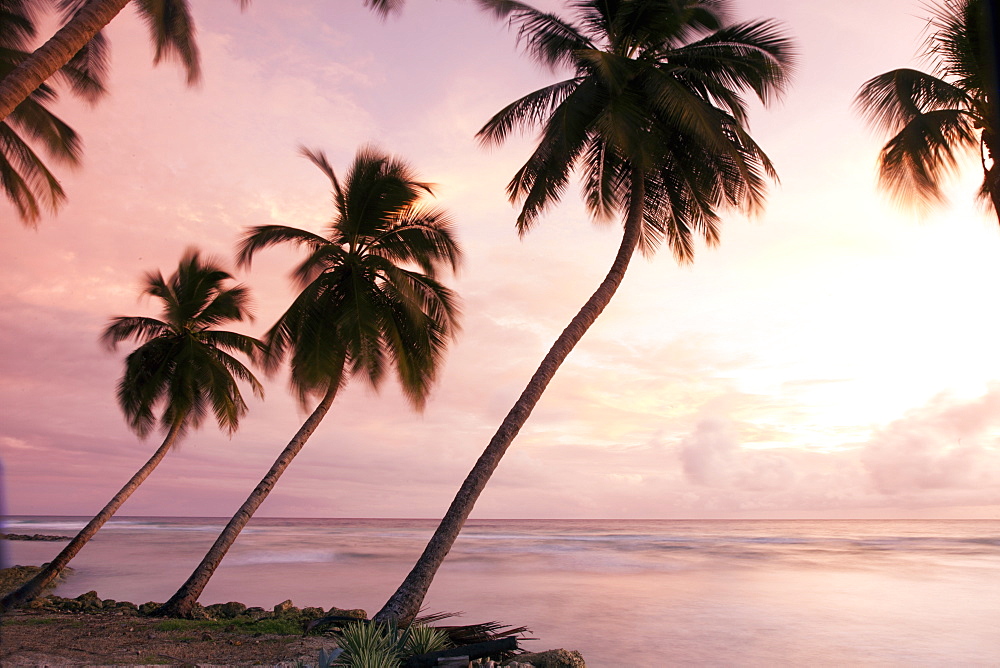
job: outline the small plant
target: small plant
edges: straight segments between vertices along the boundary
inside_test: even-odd
[[[409,631],[401,633],[396,624],[392,622],[386,624],[360,621],[346,624],[339,633],[335,634],[338,646],[344,650],[336,665],[354,668],[398,668],[406,652],[406,647],[409,637]]]
[[[453,646],[445,630],[414,623],[409,629],[409,637],[406,648],[408,656],[423,654],[442,650]]]
[[[336,648],[329,651],[320,648],[317,665],[317,668],[330,668],[335,665],[336,660],[345,650],[341,648]]]
[[[442,650],[452,646],[446,631],[416,623],[404,631],[400,630],[393,621],[387,624],[363,621],[347,623],[339,633],[334,633],[338,646],[344,651],[332,665],[354,668],[398,668],[405,659],[411,656]]]

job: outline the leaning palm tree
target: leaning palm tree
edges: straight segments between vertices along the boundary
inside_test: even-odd
[[[103,332],[102,341],[113,351],[122,342],[134,339],[142,343],[125,359],[125,371],[118,386],[117,398],[130,426],[141,438],[147,436],[159,424],[167,435],[153,455],[97,515],[36,576],[0,601],[2,612],[32,600],[59,576],[68,563],[112,516],[148,476],[190,427],[198,428],[210,410],[221,428],[233,435],[247,409],[236,381],[246,382],[257,396],[263,396],[262,386],[247,367],[229,353],[236,352],[252,357],[262,351],[262,344],[254,338],[233,332],[216,330],[215,326],[249,317],[249,292],[243,285],[226,286],[231,276],[212,261],[203,261],[194,249],[187,252],[168,281],[158,272],[147,274],[144,294],[163,301],[163,320],[147,317],[115,317]]]
[[[482,6],[519,27],[519,37],[533,58],[550,67],[568,66],[573,76],[522,97],[495,115],[477,135],[484,144],[500,144],[514,129],[542,125],[538,146],[507,187],[511,200],[524,202],[516,224],[524,235],[548,207],[558,201],[575,170],[580,170],[586,203],[596,220],[622,216],[625,233],[607,277],[557,339],[461,487],[417,563],[374,619],[408,623],[417,613],[434,576],[496,467],[562,362],[607,305],[623,279],[628,263],[637,249],[649,256],[665,240],[678,262],[692,261],[695,237],[717,244],[720,207],[756,210],[763,206],[766,176],[775,176],[770,161],[746,131],[747,111],[743,93],[751,92],[767,104],[786,82],[791,62],[791,43],[771,20],[726,24],[722,0],[573,0],[576,24],[514,0],[478,0]]]
[[[996,62],[993,44],[996,16],[991,16],[988,0],[944,0],[928,21],[929,32],[924,53],[934,64],[934,75],[912,69],[896,69],[873,78],[862,85],[855,103],[873,127],[892,135],[881,151],[878,161],[880,186],[904,203],[924,206],[942,201],[941,183],[959,166],[960,160],[977,152],[985,176],[978,196],[1000,217],[1000,126]]]
[[[56,88],[49,83],[43,83],[18,105],[6,119],[0,122],[0,186],[24,223],[30,226],[36,226],[44,208],[54,212],[65,201],[65,194],[57,178],[50,170],[36,148],[41,148],[50,159],[73,167],[79,163],[81,152],[80,139],[74,131],[46,107],[57,98]],[[0,77],[5,76],[28,57],[29,45],[37,33],[38,9],[36,4],[25,0],[0,0]],[[56,73],[56,78],[73,93],[92,102],[104,92],[103,82],[106,72],[107,55],[104,42],[99,36]]]
[[[53,36],[26,58],[0,81],[0,119],[6,118],[29,95],[70,61],[96,37],[131,0],[56,0],[68,17],[68,21]],[[194,25],[187,0],[134,0],[136,8],[149,27],[155,51],[154,65],[169,57],[176,57],[185,68],[188,84],[195,84],[200,78],[199,52],[194,37]],[[250,0],[238,0],[242,9],[246,7]]]
[[[0,119],[5,118],[36,89],[68,62],[123,10],[131,0],[58,0],[59,4],[69,9],[72,19],[11,73],[4,73],[0,86]],[[194,36],[194,26],[187,0],[134,0],[135,6],[149,26],[155,49],[154,64],[169,56],[176,56],[185,68],[189,85],[197,82],[200,77],[199,55]],[[403,0],[365,0],[364,4],[384,17],[402,8]],[[251,0],[237,0],[244,10]]]
[[[361,376],[377,388],[389,367],[394,365],[402,390],[416,409],[422,408],[447,346],[457,330],[458,309],[453,293],[435,278],[442,268],[457,269],[461,254],[444,212],[421,205],[421,196],[432,192],[429,185],[416,180],[411,169],[403,162],[371,148],[359,150],[343,182],[335,174],[323,153],[301,150],[332,182],[335,213],[325,236],[287,226],[270,225],[251,228],[243,238],[238,250],[239,263],[248,266],[258,251],[280,243],[305,247],[309,253],[292,274],[302,291],[265,337],[271,370],[290,356],[291,386],[304,407],[310,396],[319,398],[318,404],[226,527],[189,578],[157,613],[167,616],[189,616],[200,594],[234,541],[329,410],[338,392],[352,376]]]

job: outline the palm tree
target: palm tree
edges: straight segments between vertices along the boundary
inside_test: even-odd
[[[458,311],[454,294],[435,279],[441,268],[458,269],[461,253],[444,212],[420,205],[422,193],[432,194],[430,185],[417,181],[407,164],[369,147],[358,152],[343,182],[335,175],[324,154],[302,149],[302,153],[326,174],[332,183],[335,213],[325,236],[283,225],[258,226],[245,233],[238,250],[239,264],[249,265],[256,252],[277,244],[303,245],[309,253],[292,274],[302,291],[265,337],[271,370],[290,356],[291,386],[304,406],[311,395],[321,400],[229,523],[187,581],[157,613],[167,616],[189,616],[203,589],[234,541],[294,458],[328,412],[339,390],[354,376],[361,376],[377,387],[391,364],[395,367],[402,390],[416,409],[422,408],[448,344],[456,332]]]
[[[32,146],[40,146],[51,159],[73,166],[79,164],[81,149],[79,137],[70,127],[47,109],[46,105],[56,99],[56,89],[46,82],[33,91],[0,125],[0,185],[24,224],[35,227],[44,208],[55,211],[65,199],[65,194],[58,180]],[[0,77],[5,76],[29,55],[27,50],[37,31],[37,6],[27,0],[0,0]],[[104,41],[99,36],[89,46],[61,68],[55,75],[75,94],[92,101],[102,94],[107,61]]]
[[[3,72],[0,81],[0,119],[6,118],[18,105],[69,61],[124,9],[131,0],[57,0],[61,5],[69,9],[72,18],[44,44],[12,72]],[[186,71],[188,84],[195,84],[200,78],[199,54],[194,37],[194,26],[187,0],[135,0],[135,6],[148,24],[155,49],[154,64],[158,64],[165,57],[178,57]],[[384,17],[401,9],[404,0],[364,0],[364,4]],[[243,10],[250,4],[250,0],[237,0]]]
[[[57,0],[69,20],[46,42],[0,80],[0,119],[5,118],[35,90],[75,57],[131,0]],[[154,48],[154,64],[158,64],[163,58],[176,57],[186,70],[188,85],[196,83],[200,77],[199,53],[194,38],[194,25],[187,0],[135,0],[135,7],[149,27]],[[246,8],[251,0],[237,0],[242,8]]]
[[[714,0],[573,0],[576,24],[513,0],[479,0],[480,5],[519,28],[519,38],[533,58],[550,67],[568,66],[573,76],[522,97],[495,115],[477,134],[483,144],[501,144],[514,129],[542,125],[538,146],[507,187],[511,200],[523,202],[516,227],[526,234],[544,210],[558,201],[575,169],[580,171],[587,206],[596,219],[625,218],[621,244],[606,278],[554,343],[529,383],[470,472],[417,563],[374,619],[408,623],[416,615],[432,580],[494,470],[558,368],[612,298],[636,249],[650,255],[664,239],[679,262],[692,261],[695,236],[717,244],[720,206],[756,210],[764,204],[765,176],[775,176],[770,161],[745,130],[747,112],[743,94],[750,91],[766,104],[785,85],[791,62],[791,43],[770,20],[725,25],[725,2]]]
[[[941,182],[957,167],[960,158],[977,151],[985,177],[979,195],[1000,219],[1000,126],[996,63],[991,31],[995,28],[996,15],[991,18],[988,0],[944,0],[928,21],[930,30],[923,54],[934,62],[934,75],[911,69],[896,69],[872,78],[863,85],[856,97],[856,104],[871,125],[892,136],[881,150],[878,161],[880,186],[904,203],[926,206],[942,200]]]
[[[146,275],[144,294],[162,300],[163,319],[144,317],[115,317],[103,332],[102,340],[111,351],[124,341],[134,339],[142,344],[125,359],[125,371],[117,389],[117,398],[131,428],[141,437],[146,437],[159,424],[166,434],[162,443],[152,456],[112,499],[71,541],[64,549],[31,580],[0,600],[0,610],[4,611],[32,600],[56,579],[69,562],[111,517],[147,477],[190,427],[198,428],[210,410],[221,428],[233,435],[247,409],[237,384],[237,380],[247,382],[257,396],[263,397],[262,386],[250,371],[229,352],[236,351],[252,357],[262,351],[262,344],[250,336],[211,328],[232,321],[240,321],[249,317],[249,292],[244,286],[225,286],[232,277],[212,261],[203,261],[196,250],[189,250],[180,261],[177,271],[166,281],[159,272]]]

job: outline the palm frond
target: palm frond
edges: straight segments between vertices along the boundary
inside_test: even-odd
[[[108,350],[116,350],[119,344],[134,339],[140,342],[145,342],[155,338],[169,336],[175,332],[169,324],[155,318],[130,316],[118,316],[111,319],[110,323],[102,332],[101,341]]]
[[[710,93],[712,101],[723,104],[723,108],[742,124],[746,123],[745,105],[732,102],[741,98],[732,94],[741,91],[752,91],[758,99],[766,104],[775,101],[786,88],[794,69],[795,50],[792,41],[782,30],[778,22],[761,20],[741,23],[727,26],[696,42],[680,46],[669,52],[669,67],[681,78],[689,81],[694,85],[701,82]]]
[[[7,123],[0,123],[0,186],[17,210],[22,221],[31,226],[37,224],[43,207],[54,211],[65,199],[65,194],[58,180],[37,154]]]
[[[965,91],[941,79],[916,70],[908,69],[897,69],[872,78],[863,85],[855,99],[856,107],[876,129],[890,133],[897,133],[917,116],[933,111],[945,109],[968,110],[972,105],[972,99]]]
[[[925,205],[942,200],[941,181],[954,170],[958,163],[958,153],[969,152],[979,143],[972,120],[967,113],[957,110],[939,110],[913,116],[903,128],[887,142],[879,156],[879,181],[881,186],[902,202]]]
[[[454,236],[454,224],[446,212],[438,208],[424,207],[417,205],[402,213],[398,222],[380,236],[373,238],[367,246],[370,253],[402,264],[413,263],[420,267],[422,271],[431,276],[435,275],[442,266],[454,272],[461,266],[462,252]]]
[[[480,7],[489,12],[499,19],[506,19],[512,27],[517,27],[518,40],[536,61],[550,68],[555,68],[561,65],[570,66],[574,64],[573,51],[580,49],[594,48],[593,44],[573,26],[554,14],[541,12],[526,4],[515,0],[476,0]]]
[[[395,13],[400,13],[405,3],[405,0],[365,0],[364,6],[372,8],[383,19]]]
[[[528,128],[541,122],[551,114],[580,83],[582,79],[571,79],[551,85],[529,94],[512,103],[496,114],[478,132],[476,137],[483,145],[493,145],[503,143],[516,128]]]
[[[187,0],[135,0],[138,11],[146,24],[154,47],[154,64],[159,64],[163,59],[176,58],[185,69],[187,84],[196,84],[201,77],[199,49],[194,38],[194,25]]]
[[[237,245],[237,265],[242,266],[250,266],[254,255],[261,250],[278,244],[289,243],[308,246],[314,248],[322,247],[328,243],[322,236],[297,228],[280,225],[264,225],[254,227],[245,232]]]

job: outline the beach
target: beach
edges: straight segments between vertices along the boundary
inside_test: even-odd
[[[767,521],[471,520],[424,601],[427,611],[462,612],[460,624],[492,620],[529,627],[537,639],[523,644],[533,651],[558,647],[580,650],[590,666],[728,665],[988,666],[1000,656],[1000,521]],[[203,605],[234,600],[269,608],[288,598],[299,606],[361,608],[373,615],[410,567],[434,526],[430,520],[255,519],[237,542],[201,598]],[[103,597],[140,602],[165,600],[188,575],[225,520],[196,518],[114,518],[73,562],[75,570],[54,592],[70,598],[94,589]],[[6,531],[21,533],[68,533],[85,522],[83,518],[11,518]],[[40,564],[60,549],[60,543],[5,541],[8,562]]]

